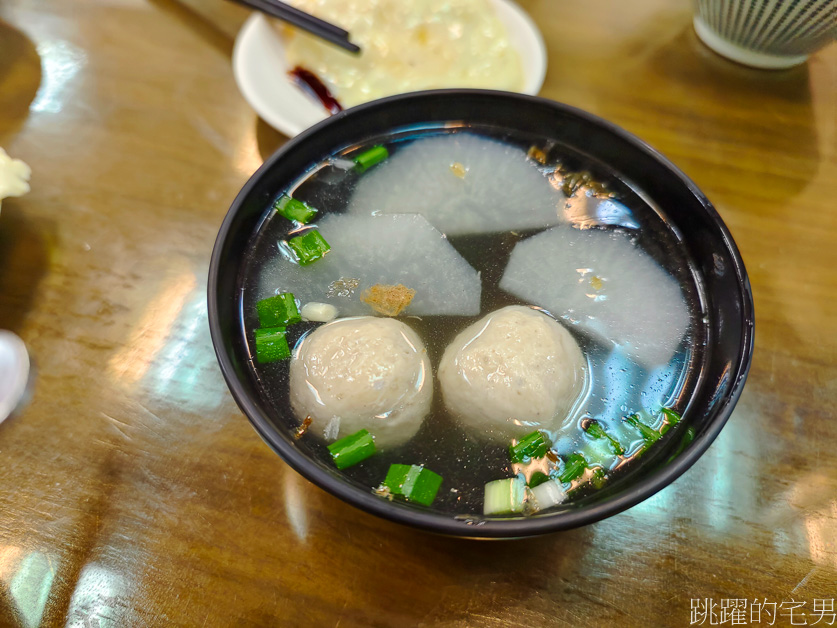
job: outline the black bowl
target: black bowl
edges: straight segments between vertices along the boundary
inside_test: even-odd
[[[362,105],[334,116],[290,140],[253,175],[233,203],[223,223],[212,254],[208,287],[208,313],[213,343],[223,374],[236,401],[262,438],[296,471],[330,493],[372,514],[433,532],[464,537],[496,538],[538,535],[591,523],[634,506],[674,481],[705,452],[727,421],[742,390],[751,363],[754,323],[752,294],[743,262],[728,230],[711,204],[692,182],[667,159],[639,139],[612,124],[580,110],[548,100],[509,93],[478,90],[440,90],[395,96]],[[288,428],[279,428],[270,417],[275,412],[262,397],[248,368],[249,355],[241,338],[240,281],[249,239],[256,229],[270,201],[309,168],[344,147],[389,130],[416,125],[434,126],[452,122],[459,124],[494,125],[553,139],[594,158],[616,177],[634,182],[649,202],[661,207],[679,235],[703,282],[708,322],[707,344],[696,386],[683,418],[694,431],[692,442],[669,438],[656,445],[627,477],[585,498],[572,509],[538,517],[497,520],[464,520],[423,508],[415,508],[381,499],[312,459],[297,446]]]

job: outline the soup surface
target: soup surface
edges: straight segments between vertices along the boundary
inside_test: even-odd
[[[304,431],[294,443],[330,470],[335,468],[327,446],[329,426],[314,421],[299,431],[304,419],[291,409],[289,359],[261,365],[255,358],[254,332],[259,326],[256,303],[274,294],[293,292],[300,307],[311,301],[333,304],[341,316],[381,316],[359,298],[374,280],[376,263],[385,275],[394,264],[403,264],[398,281],[410,289],[427,286],[395,319],[409,326],[426,346],[434,387],[429,413],[414,436],[341,471],[349,481],[372,492],[381,485],[391,464],[424,465],[444,478],[431,509],[463,517],[482,517],[486,483],[533,471],[510,462],[509,441],[474,427],[474,421],[462,422],[447,409],[437,377],[444,352],[461,331],[506,306],[530,306],[562,323],[579,345],[587,371],[582,396],[558,429],[544,429],[550,448],[548,464],[557,478],[571,454],[580,452],[601,471],[597,479],[590,472],[562,485],[570,497],[552,510],[568,508],[604,483],[613,484],[631,472],[640,453],[661,445],[624,417],[633,415],[663,439],[688,438],[685,422],[675,425],[660,411],[666,407],[682,413],[697,382],[708,335],[699,275],[685,254],[675,230],[646,194],[593,159],[556,141],[495,127],[453,125],[407,128],[343,148],[302,174],[289,188],[275,191],[302,201],[319,211],[309,225],[301,226],[276,213],[272,201],[250,243],[248,255],[240,272],[241,340],[252,354],[251,372],[270,407],[275,425],[292,436]],[[298,267],[288,249],[288,239],[320,224],[333,250],[306,268]],[[379,144],[387,148],[388,158],[362,173],[351,159]],[[288,327],[287,338],[291,351],[322,323],[304,321]],[[590,420],[602,427],[611,439],[591,437]],[[416,239],[407,246],[397,240],[402,231]],[[617,456],[612,442],[624,451]]]

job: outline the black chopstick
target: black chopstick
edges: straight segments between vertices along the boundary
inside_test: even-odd
[[[361,49],[356,45],[348,41],[349,32],[277,0],[231,0],[239,4],[277,18],[289,23],[318,37],[352,52],[358,53]]]
[[[284,11],[298,19],[309,22],[332,32],[344,39],[348,40],[349,35],[348,31],[300,10],[293,6],[279,0],[264,0],[270,4],[275,6],[280,10]]]

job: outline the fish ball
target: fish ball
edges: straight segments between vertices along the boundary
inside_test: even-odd
[[[290,367],[290,399],[292,408],[300,421],[309,416],[313,419],[311,433],[332,441],[365,429],[374,435],[377,448],[393,447],[408,441],[419,429],[430,408],[433,392],[430,363],[422,341],[411,328],[394,318],[356,317],[333,321],[318,328],[302,340],[294,351]]]
[[[462,331],[446,349],[439,367],[439,381],[446,406],[469,432],[479,438],[506,442],[515,437],[519,438],[536,429],[558,430],[574,410],[586,389],[587,367],[583,354],[571,334],[559,323],[542,312],[523,306],[509,306],[493,312]]]

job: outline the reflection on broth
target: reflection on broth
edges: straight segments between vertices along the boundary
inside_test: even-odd
[[[695,384],[706,336],[695,272],[664,218],[624,181],[605,176],[603,167],[551,138],[536,138],[494,127],[404,129],[336,152],[277,195],[252,239],[242,278],[243,340],[251,350],[253,375],[274,411],[272,419],[304,452],[377,495],[477,521],[483,516],[523,516],[571,507],[589,493],[619,481],[659,442],[689,436],[678,424]]]

